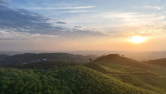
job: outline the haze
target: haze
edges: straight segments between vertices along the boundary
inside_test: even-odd
[[[16,51],[31,50],[59,51],[64,51],[87,50],[112,50],[135,51],[151,51],[166,50],[166,43],[165,45],[166,37],[165,27],[166,21],[165,17],[166,11],[166,0],[102,0],[0,0],[0,50],[12,50]],[[130,41],[132,37],[140,37],[133,41]]]

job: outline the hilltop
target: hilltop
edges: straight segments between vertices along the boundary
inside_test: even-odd
[[[94,61],[94,62],[99,63],[104,62],[102,63],[116,64],[121,65],[128,66],[136,68],[140,68],[141,69],[150,71],[161,75],[166,75],[166,71],[160,68],[153,66],[149,64],[138,61],[137,61],[133,59],[118,55],[119,54],[110,54],[108,55],[99,57],[95,60]]]

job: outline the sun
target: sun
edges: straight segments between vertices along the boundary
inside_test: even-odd
[[[145,41],[145,37],[135,36],[132,37],[131,36],[129,40],[135,43],[140,43]]]

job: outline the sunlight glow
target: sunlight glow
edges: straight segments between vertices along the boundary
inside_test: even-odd
[[[145,41],[145,37],[135,36],[134,36],[129,39],[129,40],[135,43],[140,43]]]

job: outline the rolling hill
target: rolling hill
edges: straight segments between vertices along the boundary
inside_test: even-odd
[[[145,61],[145,63],[155,65],[161,67],[166,68],[166,58],[160,58],[162,59],[157,59],[153,60]]]
[[[0,93],[3,94],[33,94],[83,94],[132,94],[157,94],[157,92],[152,91],[142,88],[125,83],[114,78],[101,73],[92,69],[81,66],[78,66],[74,67],[67,67],[56,69],[51,69],[51,71],[47,72],[43,72],[39,70],[22,70],[10,68],[0,68],[0,80],[1,78],[0,85]]]
[[[86,63],[82,64],[77,64],[73,66],[73,64],[69,62],[46,61],[37,62],[37,63],[28,64],[22,67],[22,69],[13,68],[5,67],[0,67],[0,94],[57,94],[166,94],[166,77],[163,69],[144,63],[116,54],[110,54],[105,56],[102,56],[91,62]],[[42,71],[45,67],[49,68],[49,71]]]
[[[135,86],[146,89],[163,94],[166,92],[166,84],[165,86],[166,82],[165,77],[161,77],[160,75],[154,74],[148,71],[149,70],[144,70],[137,68],[135,68],[127,66],[115,64],[106,63],[102,63],[98,64],[91,62],[92,63],[87,63],[82,66],[84,66],[95,70],[102,73],[106,74],[112,78],[116,79],[122,82]]]
[[[93,61],[97,63],[101,63],[104,62],[102,63],[116,64],[120,65],[129,66],[135,68],[139,68],[144,70],[148,70],[149,71],[157,74],[166,76],[166,70],[153,66],[149,64],[137,61],[133,59],[128,58],[123,56],[121,56],[117,54],[108,54],[110,55],[102,56],[100,57]]]

